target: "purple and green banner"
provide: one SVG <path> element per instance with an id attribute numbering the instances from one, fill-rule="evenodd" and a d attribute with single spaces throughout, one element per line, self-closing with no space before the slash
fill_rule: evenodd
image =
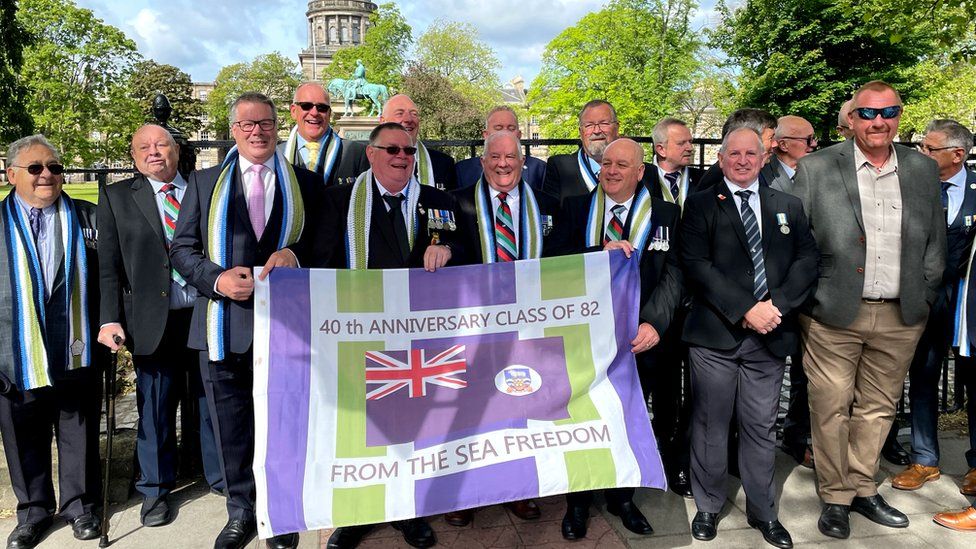
<path id="1" fill-rule="evenodd" d="M 638 323 L 639 276 L 636 263 L 619 252 L 441 269 L 433 274 L 422 270 L 322 270 L 276 269 L 265 282 L 256 284 L 254 341 L 257 510 L 260 536 L 359 524 L 379 523 L 535 497 L 603 488 L 644 486 L 665 489 L 666 483 L 630 348 Z"/>

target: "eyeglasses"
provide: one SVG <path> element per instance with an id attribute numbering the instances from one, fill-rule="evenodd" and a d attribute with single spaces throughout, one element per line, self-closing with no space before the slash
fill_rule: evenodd
<path id="1" fill-rule="evenodd" d="M 598 130 L 602 131 L 612 127 L 618 123 L 617 121 L 601 121 L 603 122 L 591 123 L 587 123 L 582 125 L 582 129 L 587 133 L 592 132 Z"/>
<path id="2" fill-rule="evenodd" d="M 331 105 L 323 103 L 303 102 L 296 102 L 292 104 L 299 106 L 302 111 L 310 111 L 314 107 L 320 112 L 327 112 L 331 110 Z"/>
<path id="3" fill-rule="evenodd" d="M 883 119 L 892 119 L 898 116 L 902 110 L 902 106 L 897 105 L 880 108 L 861 107 L 854 110 L 861 119 L 866 120 L 873 120 L 880 114 Z"/>
<path id="4" fill-rule="evenodd" d="M 943 150 L 955 149 L 960 147 L 951 146 L 937 147 L 931 147 L 922 143 L 917 145 L 918 150 L 923 153 L 928 153 L 935 152 Z"/>
<path id="5" fill-rule="evenodd" d="M 407 155 L 414 155 L 418 149 L 410 146 L 402 147 L 395 145 L 387 146 L 383 146 L 369 145 L 376 149 L 380 149 L 384 150 L 392 156 L 399 154 L 401 150 Z"/>
<path id="6" fill-rule="evenodd" d="M 816 137 L 812 135 L 809 136 L 805 137 L 782 136 L 777 139 L 789 139 L 801 141 L 804 141 L 808 147 L 814 147 L 819 143 Z"/>
<path id="7" fill-rule="evenodd" d="M 276 126 L 276 119 L 265 119 L 260 121 L 244 120 L 236 122 L 235 123 L 243 132 L 251 132 L 258 125 L 262 130 L 267 131 L 273 130 Z"/>
<path id="8" fill-rule="evenodd" d="M 25 169 L 31 175 L 36 176 L 41 174 L 46 166 L 51 175 L 61 175 L 65 169 L 63 165 L 57 163 L 45 164 L 36 163 L 25 166 L 13 165 L 11 166 L 13 167 Z"/>

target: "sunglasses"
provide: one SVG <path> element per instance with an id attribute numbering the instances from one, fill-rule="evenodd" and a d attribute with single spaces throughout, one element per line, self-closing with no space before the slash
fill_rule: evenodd
<path id="1" fill-rule="evenodd" d="M 796 140 L 805 142 L 808 147 L 814 147 L 818 144 L 818 140 L 815 136 L 811 135 L 812 136 L 802 137 L 782 136 L 777 139 L 783 139 Z"/>
<path id="2" fill-rule="evenodd" d="M 406 155 L 414 155 L 418 149 L 410 146 L 402 147 L 394 145 L 388 146 L 381 146 L 369 145 L 376 149 L 380 149 L 384 150 L 389 154 L 394 156 L 400 153 L 401 149 Z"/>
<path id="3" fill-rule="evenodd" d="M 303 102 L 296 102 L 293 104 L 300 107 L 304 111 L 310 111 L 314 107 L 320 112 L 326 112 L 331 110 L 331 105 L 323 103 Z"/>
<path id="4" fill-rule="evenodd" d="M 873 120 L 880 114 L 883 119 L 892 119 L 896 117 L 901 113 L 902 109 L 901 105 L 894 105 L 881 108 L 876 108 L 862 107 L 853 109 L 862 120 Z"/>
<path id="5" fill-rule="evenodd" d="M 62 175 L 65 169 L 63 165 L 57 163 L 53 163 L 45 165 L 37 163 L 38 164 L 32 164 L 25 166 L 12 165 L 12 167 L 26 169 L 29 174 L 36 176 L 41 174 L 46 166 L 51 175 Z"/>

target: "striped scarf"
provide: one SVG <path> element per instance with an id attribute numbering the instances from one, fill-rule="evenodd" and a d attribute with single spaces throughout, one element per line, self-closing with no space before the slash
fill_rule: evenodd
<path id="1" fill-rule="evenodd" d="M 588 190 L 592 192 L 596 188 L 599 186 L 598 176 L 592 172 L 588 156 L 585 154 L 583 149 L 578 150 L 577 159 L 582 179 Z"/>
<path id="2" fill-rule="evenodd" d="M 358 176 L 353 188 L 347 216 L 346 248 L 347 252 L 347 266 L 351 269 L 368 269 L 369 247 L 369 236 L 371 228 L 371 216 L 374 195 L 373 190 L 374 181 L 372 169 L 370 169 Z M 413 249 L 418 224 L 417 213 L 420 191 L 420 184 L 415 177 L 411 179 L 403 191 L 407 198 L 407 208 L 408 216 L 406 220 L 409 225 L 408 235 L 409 247 Z"/>
<path id="3" fill-rule="evenodd" d="M 418 140 L 417 145 L 418 151 L 416 155 L 417 174 L 417 178 L 422 185 L 432 186 L 436 186 L 431 158 L 429 152 L 423 143 Z"/>
<path id="4" fill-rule="evenodd" d="M 652 202 L 650 194 L 645 186 L 638 184 L 638 191 L 632 203 L 628 217 L 630 228 L 628 239 L 633 246 L 638 260 L 640 259 L 651 233 L 652 221 Z M 591 193 L 591 202 L 586 229 L 587 241 L 587 247 L 603 247 L 606 196 L 602 187 L 597 187 L 595 191 Z"/>
<path id="5" fill-rule="evenodd" d="M 537 201 L 531 188 L 523 180 L 519 182 L 520 198 L 520 241 L 518 249 L 519 255 L 518 259 L 537 259 L 541 257 L 543 240 L 541 215 Z M 483 177 L 476 182 L 475 201 L 483 263 L 496 263 L 495 244 L 494 213 L 489 196 L 488 187 Z"/>
<path id="6" fill-rule="evenodd" d="M 209 259 L 224 269 L 231 268 L 233 255 L 233 233 L 230 221 L 234 216 L 234 175 L 238 170 L 239 151 L 235 145 L 227 154 L 213 191 L 207 226 L 208 230 L 207 252 Z M 280 153 L 275 153 L 275 172 L 283 200 L 282 228 L 276 249 L 281 249 L 298 241 L 303 232 L 305 220 L 305 210 L 301 192 L 294 169 Z M 210 361 L 220 361 L 225 359 L 228 327 L 226 321 L 227 299 L 210 299 L 207 310 L 207 337 Z"/>
<path id="7" fill-rule="evenodd" d="M 22 390 L 29 390 L 51 385 L 52 376 L 45 341 L 46 319 L 44 279 L 39 254 L 26 213 L 16 203 L 13 192 L 0 204 L 0 213 L 3 217 L 4 235 L 10 269 L 13 327 L 12 339 L 15 379 L 10 380 Z M 88 299 L 86 249 L 73 203 L 65 193 L 56 204 L 61 227 L 60 238 L 64 248 L 65 298 L 64 306 L 68 313 L 68 347 L 64 351 L 67 361 L 66 370 L 73 370 L 91 365 Z"/>
<path id="8" fill-rule="evenodd" d="M 315 171 L 323 176 L 323 181 L 327 184 L 341 152 L 342 144 L 342 140 L 331 127 L 328 132 L 318 141 L 320 145 L 315 165 Z M 299 158 L 298 147 L 298 129 L 296 125 L 291 132 L 285 146 L 285 157 L 293 166 Z M 313 160 L 310 157 L 309 166 Z"/>

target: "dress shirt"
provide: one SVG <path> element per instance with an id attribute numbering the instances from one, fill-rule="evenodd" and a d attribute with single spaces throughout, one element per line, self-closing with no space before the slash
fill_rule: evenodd
<path id="1" fill-rule="evenodd" d="M 758 178 L 747 187 L 743 188 L 725 178 L 725 183 L 734 201 L 737 213 L 739 213 L 741 218 L 741 197 L 734 193 L 745 190 L 751 191 L 748 204 L 755 215 L 761 237 L 763 229 L 763 222 L 760 204 L 759 191 L 760 186 Z"/>
<path id="2" fill-rule="evenodd" d="M 946 180 L 950 185 L 947 191 L 948 196 L 947 225 L 953 223 L 958 215 L 965 197 L 965 191 L 967 179 L 967 174 L 965 168 L 961 167 L 957 173 Z"/>
<path id="3" fill-rule="evenodd" d="M 618 204 L 624 206 L 624 210 L 622 214 L 618 215 L 622 226 L 626 228 L 628 217 L 631 212 L 631 208 L 634 197 L 633 195 L 625 201 L 621 203 L 615 202 L 612 198 L 607 195 L 605 198 L 604 225 L 603 234 L 605 234 L 607 228 L 610 224 L 613 215 L 612 208 Z"/>
<path id="4" fill-rule="evenodd" d="M 275 168 L 275 155 L 273 155 L 263 163 L 267 169 L 263 172 L 264 188 L 265 190 L 264 211 L 265 224 L 269 221 L 274 203 L 276 179 Z M 239 158 L 239 168 L 243 178 L 243 186 L 245 201 L 255 177 L 253 173 L 249 171 L 254 164 L 241 155 Z"/>
<path id="5" fill-rule="evenodd" d="M 189 308 L 193 306 L 195 300 L 198 295 L 196 288 L 189 284 L 182 286 L 173 280 L 171 275 L 169 298 L 169 307 L 171 310 Z M 165 183 L 147 177 L 153 190 L 156 207 L 162 224 L 165 224 L 165 216 L 164 209 L 165 193 L 160 191 Z M 172 182 L 175 187 L 174 191 L 176 199 L 182 204 L 187 184 L 178 171 L 175 178 Z"/>
<path id="6" fill-rule="evenodd" d="M 854 149 L 854 159 L 866 239 L 866 259 L 864 269 L 864 284 L 862 297 L 870 299 L 897 299 L 900 295 L 901 239 L 902 198 L 899 182 L 897 156 L 892 145 L 888 161 L 880 169 L 873 166 L 855 142 Z"/>
<path id="7" fill-rule="evenodd" d="M 56 203 L 41 209 L 40 218 L 40 229 L 36 241 L 39 257 L 44 278 L 43 282 L 46 290 L 45 297 L 49 297 L 53 289 L 53 285 L 61 262 L 56 256 L 56 247 L 55 238 L 60 239 L 61 235 L 58 229 L 60 223 L 56 221 L 57 208 Z M 25 218 L 29 220 L 31 207 L 21 197 L 15 193 L 15 199 L 17 203 L 23 210 Z M 28 221 L 28 233 L 32 232 Z"/>
<path id="8" fill-rule="evenodd" d="M 507 201 L 509 207 L 511 211 L 514 235 L 516 246 L 520 242 L 519 235 L 520 209 L 520 195 L 519 187 L 517 184 L 512 190 L 508 192 Z M 493 220 L 501 204 L 501 200 L 498 198 L 499 192 L 489 186 L 489 191 L 491 198 Z M 521 254 L 521 249 L 517 251 Z"/>
<path id="9" fill-rule="evenodd" d="M 780 164 L 780 166 L 784 173 L 792 180 L 795 176 L 796 170 L 788 165 L 777 157 L 777 160 Z"/>
<path id="10" fill-rule="evenodd" d="M 300 133 L 296 133 L 296 146 L 299 155 L 303 162 L 304 166 L 308 167 L 309 163 L 309 151 L 306 145 L 307 141 Z"/>
<path id="11" fill-rule="evenodd" d="M 408 206 L 409 198 L 408 192 L 412 183 L 408 182 L 398 193 L 391 193 L 374 177 L 374 182 L 381 196 L 395 196 L 396 194 L 400 194 L 404 197 L 400 205 L 404 221 L 405 224 L 409 224 Z M 386 201 L 381 199 L 381 201 L 386 211 L 389 212 L 390 208 Z M 408 236 L 412 230 L 412 227 L 406 226 Z"/>
<path id="12" fill-rule="evenodd" d="M 602 169 L 602 165 L 591 157 L 584 151 L 584 155 L 588 162 L 589 166 L 591 170 L 594 175 L 598 175 Z"/>

